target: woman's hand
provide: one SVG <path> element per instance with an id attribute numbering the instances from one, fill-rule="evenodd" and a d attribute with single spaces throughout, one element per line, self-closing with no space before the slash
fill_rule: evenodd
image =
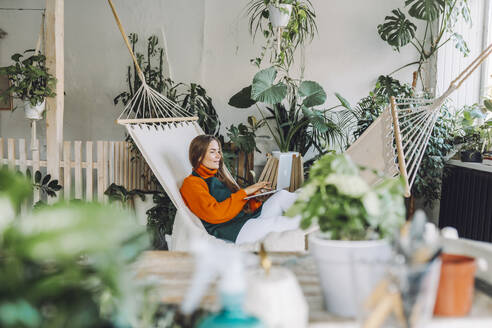
<path id="1" fill-rule="evenodd" d="M 264 188 L 269 188 L 270 182 L 266 181 L 263 181 L 259 182 L 250 186 L 246 187 L 244 190 L 248 196 L 254 194 L 260 190 Z"/>

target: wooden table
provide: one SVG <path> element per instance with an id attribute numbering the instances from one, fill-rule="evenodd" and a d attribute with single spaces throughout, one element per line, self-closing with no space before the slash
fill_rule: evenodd
<path id="1" fill-rule="evenodd" d="M 181 252 L 149 251 L 144 253 L 137 263 L 135 268 L 138 279 L 154 282 L 157 286 L 161 301 L 165 303 L 177 304 L 181 302 L 189 287 L 193 272 L 194 264 L 193 258 L 190 254 Z M 274 265 L 283 265 L 294 272 L 302 289 L 309 307 L 309 314 L 310 328 L 346 328 L 357 327 L 356 323 L 352 320 L 336 317 L 323 310 L 323 300 L 314 260 L 308 254 L 280 253 L 269 254 Z M 471 327 L 475 328 L 484 327 L 492 327 L 492 298 L 483 293 L 476 291 L 473 308 L 470 316 L 463 318 L 434 318 L 429 327 L 462 328 Z M 217 310 L 217 295 L 213 285 L 208 291 L 202 302 L 203 309 Z"/>

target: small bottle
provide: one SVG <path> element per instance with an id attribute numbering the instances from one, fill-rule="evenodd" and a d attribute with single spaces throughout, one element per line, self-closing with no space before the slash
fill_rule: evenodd
<path id="1" fill-rule="evenodd" d="M 222 293 L 220 297 L 221 299 L 222 309 L 216 314 L 212 315 L 204 320 L 198 327 L 201 328 L 264 328 L 264 325 L 256 317 L 246 314 L 243 310 L 244 293 L 234 294 L 230 294 Z"/>

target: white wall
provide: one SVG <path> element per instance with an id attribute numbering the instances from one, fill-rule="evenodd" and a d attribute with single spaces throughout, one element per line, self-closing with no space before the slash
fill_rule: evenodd
<path id="1" fill-rule="evenodd" d="M 249 115 L 258 113 L 252 110 L 241 111 L 230 108 L 227 104 L 229 98 L 243 87 L 249 84 L 257 69 L 249 63 L 249 59 L 257 55 L 261 40 L 261 36 L 254 44 L 247 30 L 248 23 L 245 10 L 248 0 L 147 0 L 143 1 L 127 0 L 113 0 L 127 32 L 138 32 L 144 45 L 144 38 L 155 32 L 161 39 L 166 34 L 168 57 L 173 80 L 185 82 L 198 82 L 204 86 L 213 99 L 224 126 L 244 120 Z M 113 122 L 123 108 L 113 106 L 112 98 L 125 88 L 125 72 L 130 59 L 106 1 L 98 0 L 65 0 L 65 111 L 64 134 L 66 140 L 122 140 L 124 130 Z M 404 1 L 384 0 L 373 1 L 359 0 L 313 0 L 318 16 L 319 35 L 305 51 L 305 78 L 317 81 L 323 85 L 329 95 L 328 104 L 335 104 L 334 91 L 339 92 L 353 104 L 368 93 L 378 75 L 389 73 L 398 67 L 415 59 L 416 53 L 408 46 L 397 54 L 379 38 L 376 27 L 393 8 Z M 10 54 L 35 46 L 40 22 L 40 12 L 14 12 L 0 11 L 0 27 L 10 34 L 0 42 L 0 65 L 10 64 Z M 13 113 L 0 112 L 0 137 L 29 137 L 28 123 L 23 118 L 23 114 L 20 110 Z M 1 7 L 24 8 L 37 8 L 44 7 L 45 0 L 0 0 Z M 411 82 L 411 68 L 399 73 L 396 77 Z M 298 75 L 298 69 L 294 67 L 293 74 Z M 41 127 L 39 135 L 45 134 Z"/>
<path id="2" fill-rule="evenodd" d="M 487 0 L 477 0 L 469 2 L 471 13 L 472 25 L 461 21 L 457 24 L 456 31 L 461 34 L 466 41 L 470 52 L 466 58 L 456 49 L 453 41 L 450 41 L 441 48 L 437 55 L 436 94 L 439 95 L 446 91 L 453 80 L 479 55 L 488 44 L 487 36 L 484 35 L 487 29 L 484 25 L 489 14 L 486 4 Z M 455 111 L 465 105 L 471 105 L 480 101 L 484 93 L 485 84 L 486 64 L 491 59 L 489 59 L 480 67 L 464 82 L 460 88 L 450 95 L 450 108 Z M 445 33 L 445 38 L 449 37 L 449 33 Z"/>

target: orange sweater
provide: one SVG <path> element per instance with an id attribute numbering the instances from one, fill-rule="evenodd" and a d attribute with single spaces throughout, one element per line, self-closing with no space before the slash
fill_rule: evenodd
<path id="1" fill-rule="evenodd" d="M 182 196 L 186 204 L 194 214 L 203 220 L 209 223 L 216 224 L 227 222 L 238 215 L 246 204 L 249 203 L 250 209 L 255 210 L 261 206 L 261 202 L 254 199 L 249 200 L 243 200 L 247 195 L 243 188 L 233 194 L 223 202 L 218 202 L 210 193 L 207 183 L 203 180 L 214 176 L 218 170 L 213 170 L 201 165 L 195 172 L 203 178 L 191 175 L 185 178 L 182 186 L 180 190 Z"/>

